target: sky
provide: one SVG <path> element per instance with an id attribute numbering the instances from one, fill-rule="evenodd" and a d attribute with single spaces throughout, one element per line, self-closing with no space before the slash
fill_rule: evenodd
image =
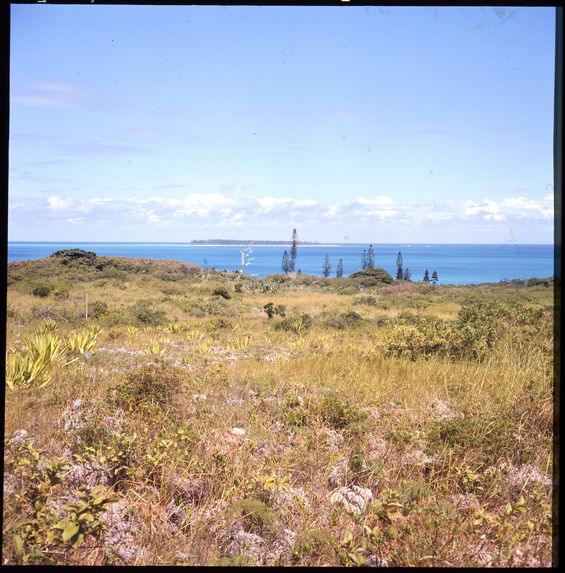
<path id="1" fill-rule="evenodd" d="M 355 7 L 352 2 L 342 6 L 287 6 L 11 5 L 8 240 L 13 241 L 129 241 L 186 242 L 196 239 L 288 240 L 294 227 L 302 241 L 380 243 L 553 243 L 553 151 L 555 7 Z"/>

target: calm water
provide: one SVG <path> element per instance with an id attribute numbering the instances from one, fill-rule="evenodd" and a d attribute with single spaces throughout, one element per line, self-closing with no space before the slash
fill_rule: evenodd
<path id="1" fill-rule="evenodd" d="M 495 282 L 505 279 L 538 277 L 543 278 L 554 275 L 554 256 L 553 245 L 526 245 L 506 244 L 502 245 L 436 244 L 388 244 L 384 245 L 373 245 L 375 266 L 384 268 L 395 278 L 397 253 L 401 250 L 405 269 L 409 267 L 413 281 L 421 281 L 427 268 L 430 275 L 436 269 L 440 284 L 461 284 Z M 169 259 L 193 263 L 209 268 L 233 271 L 242 269 L 241 252 L 246 246 L 189 245 L 177 243 L 100 243 L 8 242 L 8 261 L 26 260 L 47 257 L 56 250 L 75 248 L 92 251 L 101 256 L 116 256 L 140 258 Z M 360 269 L 363 250 L 370 245 L 323 245 L 307 246 L 299 245 L 295 268 L 305 274 L 321 276 L 325 254 L 329 255 L 331 266 L 331 277 L 335 276 L 339 258 L 343 260 L 344 277 Z M 284 250 L 289 250 L 289 246 L 253 245 L 250 264 L 245 267 L 244 273 L 262 278 L 269 274 L 281 273 L 281 263 Z"/>

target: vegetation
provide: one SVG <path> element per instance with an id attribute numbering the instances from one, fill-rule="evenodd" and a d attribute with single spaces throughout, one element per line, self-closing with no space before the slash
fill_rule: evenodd
<path id="1" fill-rule="evenodd" d="M 8 264 L 3 528 L 2 557 L 3 565 L 120 565 L 542 567 L 552 565 L 553 371 L 553 280 L 543 279 L 462 286 L 420 283 L 394 279 L 380 268 L 366 268 L 346 278 L 280 274 L 260 279 L 240 273 L 209 271 L 185 263 L 100 257 L 73 251 L 42 259 Z M 50 288 L 45 297 L 33 294 L 38 285 Z M 92 301 L 86 319 L 85 292 Z"/>

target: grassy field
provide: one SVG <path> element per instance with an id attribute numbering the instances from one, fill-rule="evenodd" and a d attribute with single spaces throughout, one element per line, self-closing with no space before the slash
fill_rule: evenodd
<path id="1" fill-rule="evenodd" d="M 453 286 L 395 281 L 390 285 L 365 279 L 275 275 L 261 280 L 236 274 L 209 272 L 185 263 L 88 256 L 78 253 L 8 264 L 3 536 L 3 564 L 354 566 L 550 566 L 552 556 L 553 282 Z"/>

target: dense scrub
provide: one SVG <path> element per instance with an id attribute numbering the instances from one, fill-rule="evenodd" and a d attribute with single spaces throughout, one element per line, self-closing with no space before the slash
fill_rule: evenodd
<path id="1" fill-rule="evenodd" d="M 432 285 L 365 276 L 331 279 L 298 275 L 273 275 L 261 280 L 238 273 L 212 272 L 184 263 L 99 257 L 79 250 L 57 253 L 46 259 L 8 264 L 3 536 L 3 564 L 204 565 L 548 566 L 552 557 L 553 295 L 551 279 L 467 286 Z"/>

